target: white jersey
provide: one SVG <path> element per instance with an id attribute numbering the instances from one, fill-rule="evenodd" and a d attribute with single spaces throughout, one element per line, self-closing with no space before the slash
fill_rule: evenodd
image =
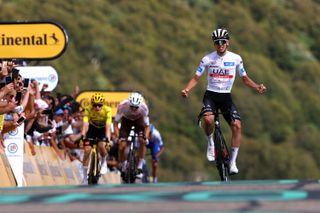
<path id="1" fill-rule="evenodd" d="M 149 125 L 149 110 L 146 104 L 143 102 L 137 110 L 134 110 L 130 109 L 130 105 L 128 100 L 124 100 L 119 104 L 117 109 L 117 113 L 115 117 L 115 121 L 118 122 L 120 121 L 122 117 L 124 117 L 128 119 L 133 121 L 141 118 L 142 117 L 144 121 L 145 125 Z"/>
<path id="2" fill-rule="evenodd" d="M 246 72 L 243 66 L 242 58 L 238 54 L 228 51 L 222 56 L 219 56 L 216 51 L 203 57 L 197 70 L 196 73 L 197 76 L 201 76 L 207 69 L 208 77 L 208 81 L 207 90 L 219 93 L 230 93 L 235 79 L 236 71 L 238 71 L 240 77 L 247 76 Z"/>

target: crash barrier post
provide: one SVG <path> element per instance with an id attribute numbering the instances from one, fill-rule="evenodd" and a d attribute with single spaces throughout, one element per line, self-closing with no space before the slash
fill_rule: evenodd
<path id="1" fill-rule="evenodd" d="M 17 182 L 16 181 L 12 170 L 10 164 L 4 151 L 5 150 L 0 149 L 0 171 L 1 169 L 0 176 L 0 187 L 12 187 L 17 186 Z"/>
<path id="2" fill-rule="evenodd" d="M 25 143 L 24 148 L 24 160 L 23 165 L 24 185 L 27 186 L 42 186 L 46 184 L 44 184 L 44 180 L 42 177 L 40 170 L 40 168 L 37 163 L 37 157 L 33 155 L 32 155 L 30 147 L 28 143 Z"/>
<path id="3" fill-rule="evenodd" d="M 120 184 L 121 182 L 121 178 L 119 172 L 107 172 L 107 173 L 101 176 L 101 181 L 98 183 L 105 184 Z"/>

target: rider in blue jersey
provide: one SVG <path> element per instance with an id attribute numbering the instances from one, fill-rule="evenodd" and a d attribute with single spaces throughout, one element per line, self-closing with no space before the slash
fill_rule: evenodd
<path id="1" fill-rule="evenodd" d="M 161 136 L 160 132 L 155 128 L 153 124 L 151 124 L 150 127 L 150 132 L 149 143 L 147 146 L 148 149 L 150 149 L 152 157 L 152 171 L 153 183 L 157 183 L 158 179 L 158 175 L 157 177 L 158 171 L 159 158 L 162 153 L 163 153 L 164 149 L 164 143 Z"/>

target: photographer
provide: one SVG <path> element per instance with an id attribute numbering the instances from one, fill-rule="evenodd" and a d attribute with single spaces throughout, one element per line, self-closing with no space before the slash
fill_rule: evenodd
<path id="1" fill-rule="evenodd" d="M 13 88 L 13 83 L 11 83 L 6 85 L 0 89 L 0 114 L 3 114 L 8 113 L 14 110 L 17 105 L 15 102 L 9 102 L 7 101 L 7 97 L 9 94 L 10 93 L 14 93 L 11 95 L 15 95 L 15 92 Z"/>
<path id="2" fill-rule="evenodd" d="M 10 76 L 11 78 L 11 73 L 13 69 L 17 66 L 14 62 L 13 60 L 0 60 L 0 81 L 1 83 L 5 83 L 5 77 L 6 77 Z"/>
<path id="3" fill-rule="evenodd" d="M 29 99 L 30 88 L 26 88 L 20 92 L 16 92 L 15 90 L 12 90 L 6 94 L 3 100 L 2 104 L 6 104 L 7 105 L 6 109 L 5 116 L 2 133 L 3 134 L 12 130 L 19 126 L 24 122 L 25 118 L 24 109 L 25 109 Z"/>

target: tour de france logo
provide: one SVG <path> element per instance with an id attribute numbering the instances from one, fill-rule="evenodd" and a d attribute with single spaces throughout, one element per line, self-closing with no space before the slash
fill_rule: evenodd
<path id="1" fill-rule="evenodd" d="M 10 130 L 8 134 L 11 136 L 16 136 L 18 133 L 18 128 L 15 129 L 11 131 Z"/>
<path id="2" fill-rule="evenodd" d="M 55 82 L 57 79 L 56 75 L 52 74 L 51 73 L 48 77 L 49 82 Z"/>
<path id="3" fill-rule="evenodd" d="M 10 143 L 7 147 L 8 152 L 12 154 L 13 154 L 17 153 L 18 149 L 18 145 L 15 143 Z"/>

